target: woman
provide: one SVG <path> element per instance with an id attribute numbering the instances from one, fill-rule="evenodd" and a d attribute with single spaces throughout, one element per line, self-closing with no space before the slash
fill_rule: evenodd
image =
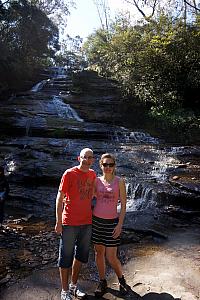
<path id="1" fill-rule="evenodd" d="M 8 197 L 9 189 L 9 185 L 4 174 L 4 169 L 1 165 L 0 167 L 0 226 L 2 225 L 4 217 L 4 208 L 5 202 Z"/>
<path id="2" fill-rule="evenodd" d="M 103 173 L 101 177 L 96 178 L 95 188 L 96 204 L 93 210 L 93 220 L 92 241 L 94 245 L 96 262 L 98 270 L 100 281 L 95 293 L 95 297 L 102 297 L 106 292 L 107 286 L 107 282 L 105 278 L 105 273 L 106 269 L 105 262 L 105 258 L 106 258 L 118 277 L 120 286 L 120 292 L 126 293 L 128 286 L 123 276 L 121 263 L 117 257 L 117 247 L 120 243 L 120 236 L 125 215 L 126 209 L 126 192 L 125 183 L 123 179 L 115 175 L 115 159 L 113 155 L 107 153 L 102 155 L 100 162 L 100 167 Z M 119 198 L 121 203 L 121 209 L 119 215 L 117 212 L 117 206 Z"/>

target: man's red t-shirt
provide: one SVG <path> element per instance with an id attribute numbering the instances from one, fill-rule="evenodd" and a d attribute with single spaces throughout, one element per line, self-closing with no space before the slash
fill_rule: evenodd
<path id="1" fill-rule="evenodd" d="M 88 172 L 84 172 L 77 167 L 73 167 L 73 168 L 66 170 L 63 175 L 61 179 L 61 184 L 60 182 L 59 190 L 63 192 L 66 196 L 66 200 L 64 204 L 64 208 L 62 214 L 62 224 L 65 225 L 74 225 L 72 226 L 91 224 L 92 222 L 92 215 L 91 202 L 93 195 L 94 182 L 96 177 L 95 172 L 91 169 L 88 170 Z"/>

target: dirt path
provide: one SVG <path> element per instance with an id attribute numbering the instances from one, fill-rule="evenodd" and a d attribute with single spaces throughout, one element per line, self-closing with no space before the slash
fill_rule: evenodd
<path id="1" fill-rule="evenodd" d="M 149 300 L 196 300 L 200 299 L 200 249 L 199 245 L 200 237 L 200 233 L 199 228 L 195 227 L 191 228 L 186 227 L 175 231 L 169 238 L 167 242 L 160 244 L 147 239 L 141 243 L 133 246 L 130 248 L 123 246 L 121 251 L 125 251 L 127 255 L 131 257 L 123 267 L 126 278 L 128 283 L 132 289 L 128 296 L 119 296 L 118 289 L 116 278 L 114 275 L 109 276 L 109 286 L 108 293 L 101 299 L 108 299 L 112 300 L 116 299 Z M 0 298 L 3 300 L 60 300 L 60 288 L 59 277 L 57 267 L 52 267 L 48 269 L 35 271 L 31 276 L 22 280 L 18 283 L 4 290 Z M 89 270 L 83 270 L 83 278 L 81 281 L 82 286 L 87 290 L 89 300 L 95 299 L 93 292 L 97 282 L 89 279 L 88 274 L 96 271 L 92 270 L 89 263 Z"/>

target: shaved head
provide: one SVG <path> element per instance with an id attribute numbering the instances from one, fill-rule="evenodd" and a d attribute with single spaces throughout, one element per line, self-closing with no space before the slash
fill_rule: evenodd
<path id="1" fill-rule="evenodd" d="M 82 149 L 80 153 L 80 157 L 83 157 L 84 156 L 86 152 L 91 152 L 93 155 L 93 153 L 92 149 L 88 148 L 83 148 L 85 149 Z"/>

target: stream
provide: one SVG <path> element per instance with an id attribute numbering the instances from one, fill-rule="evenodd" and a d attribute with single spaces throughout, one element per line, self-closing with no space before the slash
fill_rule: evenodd
<path id="1" fill-rule="evenodd" d="M 100 156 L 106 152 L 111 152 L 116 156 L 117 166 L 117 175 L 124 177 L 127 191 L 127 211 L 124 225 L 123 244 L 134 243 L 147 236 L 151 236 L 155 240 L 161 242 L 168 237 L 174 226 L 178 227 L 186 223 L 200 226 L 200 190 L 199 161 L 200 147 L 196 145 L 190 145 L 170 144 L 157 136 L 155 137 L 139 128 L 132 129 L 120 126 L 120 122 L 115 117 L 116 94 L 112 94 L 114 88 L 111 83 L 101 81 L 96 83 L 97 90 L 96 94 L 81 95 L 72 93 L 73 83 L 70 74 L 63 68 L 55 68 L 47 78 L 38 83 L 29 91 L 15 95 L 8 100 L 2 103 L 0 114 L 1 137 L 0 146 L 0 159 L 5 168 L 10 186 L 10 197 L 6 204 L 6 216 L 4 226 L 0 233 L 0 253 L 1 257 L 0 272 L 0 285 L 5 286 L 13 283 L 22 276 L 26 276 L 33 269 L 56 262 L 58 241 L 53 230 L 55 219 L 55 199 L 59 182 L 64 170 L 77 164 L 77 158 L 82 148 L 89 147 L 93 149 L 95 157 L 94 169 L 98 176 L 101 172 L 98 163 Z M 108 93 L 98 94 L 99 90 L 105 90 L 106 85 Z"/>

